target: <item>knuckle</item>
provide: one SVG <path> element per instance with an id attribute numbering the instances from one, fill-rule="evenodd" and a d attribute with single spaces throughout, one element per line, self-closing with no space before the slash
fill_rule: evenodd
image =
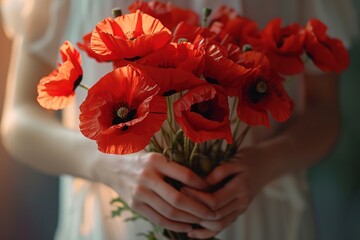
<path id="1" fill-rule="evenodd" d="M 139 170 L 139 175 L 138 173 L 137 179 L 138 183 L 143 184 L 144 184 L 148 183 L 151 178 L 151 176 L 152 174 L 150 169 L 147 168 L 143 168 L 145 169 Z"/>
<path id="2" fill-rule="evenodd" d="M 167 217 L 171 219 L 175 219 L 173 218 L 176 217 L 176 211 L 175 209 L 171 207 L 168 207 L 163 209 L 163 214 Z"/>
<path id="3" fill-rule="evenodd" d="M 220 205 L 220 204 L 219 200 L 215 199 L 211 199 L 209 202 L 209 206 L 212 208 L 210 209 L 214 209 L 213 210 L 218 208 Z"/>
<path id="4" fill-rule="evenodd" d="M 225 174 L 225 170 L 223 166 L 220 166 L 219 168 L 215 170 L 214 174 L 212 175 L 210 180 L 214 183 L 218 183 L 219 181 L 223 179 L 223 177 Z"/>
<path id="5" fill-rule="evenodd" d="M 128 205 L 133 209 L 136 211 L 139 211 L 141 209 L 141 205 L 140 202 L 137 201 L 133 199 L 129 201 Z"/>
<path id="6" fill-rule="evenodd" d="M 173 206 L 176 206 L 182 203 L 182 197 L 180 193 L 179 192 L 175 192 L 171 197 L 170 200 Z"/>
<path id="7" fill-rule="evenodd" d="M 139 199 L 141 197 L 143 190 L 143 188 L 139 185 L 137 185 L 133 190 L 133 194 L 132 194 L 134 199 Z"/>
<path id="8" fill-rule="evenodd" d="M 190 170 L 186 170 L 183 175 L 183 178 L 185 182 L 190 182 L 192 181 L 194 176 L 193 175 L 191 171 Z"/>
<path id="9" fill-rule="evenodd" d="M 168 217 L 171 219 L 176 219 L 178 217 L 178 213 L 176 209 L 172 208 L 170 208 L 168 212 Z"/>
<path id="10" fill-rule="evenodd" d="M 158 161 L 158 155 L 156 153 L 152 152 L 145 154 L 143 158 L 144 159 L 142 159 L 145 166 L 148 167 L 154 167 Z"/>

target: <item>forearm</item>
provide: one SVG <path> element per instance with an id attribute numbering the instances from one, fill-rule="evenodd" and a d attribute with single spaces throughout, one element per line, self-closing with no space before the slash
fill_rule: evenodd
<path id="1" fill-rule="evenodd" d="M 92 160 L 97 154 L 96 144 L 82 136 L 79 132 L 72 131 L 63 127 L 53 112 L 49 112 L 41 108 L 36 101 L 36 86 L 40 78 L 51 72 L 51 66 L 39 59 L 31 53 L 27 51 L 21 39 L 16 39 L 12 56 L 11 67 L 8 84 L 6 91 L 5 104 L 2 122 L 2 136 L 5 147 L 14 158 L 28 165 L 51 174 L 70 174 L 87 178 L 91 178 L 92 174 L 90 168 Z"/>
<path id="2" fill-rule="evenodd" d="M 263 166 L 269 166 L 268 178 L 273 179 L 287 173 L 305 169 L 315 164 L 323 158 L 328 153 L 335 143 L 338 135 L 340 122 L 339 117 L 332 115 L 334 109 L 325 109 L 326 106 L 315 106 L 306 110 L 306 113 L 298 117 L 294 123 L 285 131 L 272 139 L 263 142 L 254 148 L 259 150 L 259 157 L 268 163 Z M 320 111 L 323 115 L 319 116 Z"/>
<path id="3" fill-rule="evenodd" d="M 3 136 L 6 148 L 15 159 L 32 167 L 50 174 L 68 174 L 92 179 L 91 166 L 97 151 L 96 144 L 88 140 L 79 133 L 65 128 L 58 122 L 54 119 L 50 119 L 46 111 L 30 104 L 15 108 L 11 112 L 11 116 L 7 116 L 8 120 L 4 124 Z"/>

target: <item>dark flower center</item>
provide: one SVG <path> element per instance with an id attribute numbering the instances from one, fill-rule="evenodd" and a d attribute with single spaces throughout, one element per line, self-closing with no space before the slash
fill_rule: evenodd
<path id="1" fill-rule="evenodd" d="M 267 85 L 264 81 L 260 81 L 256 83 L 256 91 L 260 94 L 264 94 L 267 90 Z"/>
<path id="2" fill-rule="evenodd" d="M 205 79 L 208 83 L 218 85 L 220 85 L 218 81 L 214 78 L 209 77 L 205 77 Z"/>
<path id="3" fill-rule="evenodd" d="M 114 117 L 112 123 L 112 125 L 116 125 L 122 123 L 127 122 L 135 118 L 137 112 L 136 109 L 132 109 L 127 105 L 129 104 L 121 102 L 116 108 L 115 106 Z M 127 129 L 126 127 L 125 131 Z"/>
<path id="4" fill-rule="evenodd" d="M 209 101 L 202 101 L 204 102 L 197 103 L 192 105 L 190 110 L 191 112 L 195 112 L 201 115 L 205 118 L 211 120 L 212 120 L 212 116 L 213 110 Z"/>
<path id="5" fill-rule="evenodd" d="M 199 103 L 196 103 L 192 105 L 190 111 L 199 114 L 203 117 L 211 121 L 223 122 L 221 121 L 223 121 L 225 116 L 226 116 L 226 109 L 218 105 L 218 100 L 219 102 L 218 96 L 216 96 L 212 99 L 203 101 Z"/>
<path id="6" fill-rule="evenodd" d="M 169 90 L 165 92 L 161 95 L 166 96 L 170 96 L 178 92 L 175 90 Z"/>
<path id="7" fill-rule="evenodd" d="M 135 31 L 129 31 L 125 33 L 126 36 L 128 40 L 132 41 L 136 40 L 138 36 L 143 35 L 139 32 Z"/>
<path id="8" fill-rule="evenodd" d="M 277 42 L 276 40 L 276 44 L 277 48 L 281 48 L 284 44 L 286 39 L 292 35 L 289 34 L 283 34 L 278 40 Z"/>
<path id="9" fill-rule="evenodd" d="M 128 115 L 129 111 L 130 110 L 126 107 L 120 107 L 117 111 L 117 116 L 122 119 L 126 119 Z"/>
<path id="10" fill-rule="evenodd" d="M 136 57 L 128 58 L 123 58 L 126 60 L 132 62 L 136 61 L 142 58 L 141 56 L 134 56 Z"/>
<path id="11" fill-rule="evenodd" d="M 249 92 L 249 98 L 251 102 L 255 104 L 259 102 L 260 102 L 261 98 L 267 94 L 268 87 L 267 83 L 263 80 L 259 80 L 250 85 Z"/>

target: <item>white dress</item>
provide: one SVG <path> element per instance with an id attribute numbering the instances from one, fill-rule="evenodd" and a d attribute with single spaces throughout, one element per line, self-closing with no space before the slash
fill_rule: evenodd
<path id="1" fill-rule="evenodd" d="M 16 1 L 4 1 L 3 6 L 3 12 L 10 34 L 15 32 L 20 36 L 24 34 L 32 34 L 36 36 L 28 44 L 29 49 L 45 60 L 52 61 L 62 40 L 67 39 L 74 43 L 80 41 L 83 35 L 92 30 L 96 23 L 105 17 L 110 16 L 112 7 L 119 7 L 124 8 L 134 1 L 124 0 L 119 1 L 107 0 L 54 0 L 50 1 L 38 0 L 18 0 Z M 315 239 L 314 224 L 306 181 L 304 173 L 294 173 L 282 177 L 269 184 L 264 189 L 254 200 L 247 211 L 232 225 L 217 237 L 225 240 L 310 240 Z M 110 201 L 118 195 L 104 185 L 69 176 L 61 176 L 60 191 L 59 221 L 55 239 L 60 240 L 99 240 L 104 239 L 115 240 L 127 240 L 142 239 L 136 235 L 149 229 L 149 225 L 145 222 L 125 223 L 123 218 L 110 218 L 111 210 Z M 258 0 L 234 0 L 230 1 L 198 0 L 179 0 L 173 2 L 178 5 L 190 7 L 199 12 L 202 7 L 209 6 L 214 9 L 221 4 L 225 3 L 235 8 L 238 12 L 255 20 L 262 26 L 271 18 L 279 16 L 283 18 L 285 23 L 298 22 L 304 23 L 311 17 L 317 17 L 324 21 L 329 27 L 329 34 L 343 39 L 347 45 L 357 29 L 355 15 L 351 6 L 351 1 L 338 0 L 274 0 L 270 1 Z M 111 69 L 111 65 L 99 64 L 83 55 L 84 80 L 89 86 Z M 84 91 L 78 91 L 76 103 L 65 111 L 65 118 L 64 123 L 67 127 L 77 129 L 78 125 L 79 104 L 85 99 Z M 29 31 L 32 22 L 28 19 L 46 17 L 48 21 L 41 21 L 44 29 L 37 31 Z M 289 86 L 294 90 L 292 95 L 296 102 L 298 98 L 299 86 Z M 30 13 L 34 9 L 40 13 L 34 14 Z"/>

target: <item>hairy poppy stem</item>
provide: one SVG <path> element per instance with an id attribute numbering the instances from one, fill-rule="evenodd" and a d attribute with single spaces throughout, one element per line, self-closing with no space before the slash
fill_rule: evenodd
<path id="1" fill-rule="evenodd" d="M 232 106 L 230 114 L 230 119 L 231 121 L 234 117 L 234 115 L 236 111 L 236 107 L 238 103 L 238 98 L 235 98 L 233 102 L 232 101 Z"/>
<path id="2" fill-rule="evenodd" d="M 157 140 L 156 137 L 153 137 L 151 140 L 151 141 L 161 154 L 162 151 L 163 153 L 163 150 L 161 146 Z"/>
<path id="3" fill-rule="evenodd" d="M 184 160 L 186 161 L 186 165 L 188 166 L 189 158 L 189 139 L 184 133 Z"/>
<path id="4" fill-rule="evenodd" d="M 251 127 L 249 124 L 247 127 L 246 125 L 246 127 L 242 133 L 239 137 L 240 138 L 236 139 L 236 143 L 239 147 L 240 146 L 245 138 Z"/>
<path id="5" fill-rule="evenodd" d="M 86 90 L 87 90 L 91 89 L 87 86 L 81 83 L 80 82 L 79 86 Z"/>
<path id="6" fill-rule="evenodd" d="M 195 143 L 191 153 L 190 156 L 189 161 L 189 165 L 193 170 L 194 166 L 194 157 L 197 151 L 198 145 L 199 144 Z"/>

